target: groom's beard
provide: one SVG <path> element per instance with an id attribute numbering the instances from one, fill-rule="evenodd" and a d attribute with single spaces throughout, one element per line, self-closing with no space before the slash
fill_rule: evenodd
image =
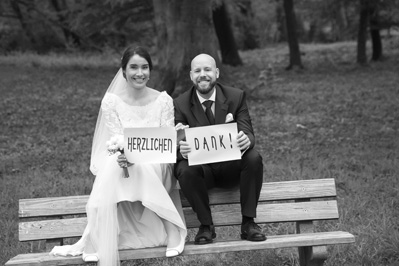
<path id="1" fill-rule="evenodd" d="M 209 84 L 206 88 L 202 88 L 197 84 L 199 83 L 194 84 L 194 88 L 195 86 L 196 90 L 202 94 L 207 94 L 214 88 L 216 84 L 216 80 L 214 81 L 209 83 Z"/>

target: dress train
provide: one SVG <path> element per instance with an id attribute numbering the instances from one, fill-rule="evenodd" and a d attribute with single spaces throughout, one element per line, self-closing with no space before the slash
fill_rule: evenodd
<path id="1" fill-rule="evenodd" d="M 179 254 L 183 251 L 187 232 L 182 211 L 179 192 L 176 188 L 176 179 L 172 176 L 173 170 L 173 164 L 135 164 L 128 168 L 130 178 L 123 177 L 123 172 L 116 162 L 116 155 L 112 155 L 98 172 L 86 208 L 88 223 L 80 240 L 73 245 L 55 247 L 50 254 L 66 256 L 70 255 L 75 256 L 80 255 L 84 252 L 88 254 L 95 252 L 99 255 L 98 265 L 107 266 L 113 266 L 120 265 L 118 249 L 133 249 L 158 246 L 164 246 L 176 250 Z"/>

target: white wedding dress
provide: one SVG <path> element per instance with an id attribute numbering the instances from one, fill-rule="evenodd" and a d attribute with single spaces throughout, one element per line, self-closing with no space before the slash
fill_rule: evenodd
<path id="1" fill-rule="evenodd" d="M 99 258 L 99 265 L 106 266 L 119 265 L 119 258 L 118 249 L 133 249 L 157 246 L 166 246 L 179 252 L 183 251 L 187 232 L 182 211 L 179 192 L 176 188 L 176 180 L 173 175 L 173 164 L 138 164 L 128 167 L 129 177 L 125 178 L 122 170 L 117 163 L 117 155 L 108 155 L 104 142 L 104 154 L 97 156 L 103 160 L 97 160 L 97 165 L 91 165 L 92 172 L 96 172 L 96 178 L 86 207 L 88 223 L 80 240 L 73 245 L 55 247 L 50 254 L 65 256 L 69 255 L 76 256 L 84 253 L 97 253 Z M 161 92 L 155 101 L 145 106 L 131 106 L 124 102 L 120 97 L 115 94 L 107 92 L 103 99 L 101 107 L 102 114 L 109 135 L 123 135 L 123 128 L 132 127 L 174 127 L 174 111 L 172 98 L 165 92 Z"/>

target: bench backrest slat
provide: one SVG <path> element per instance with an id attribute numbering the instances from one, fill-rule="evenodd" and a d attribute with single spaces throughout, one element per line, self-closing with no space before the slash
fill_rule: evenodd
<path id="1" fill-rule="evenodd" d="M 19 222 L 19 241 L 23 241 L 40 240 L 73 237 L 79 237 L 82 235 L 87 223 L 87 217 L 83 217 L 79 218 L 72 218 L 53 220 L 46 220 L 27 222 Z"/>
<path id="2" fill-rule="evenodd" d="M 281 222 L 294 221 L 317 220 L 338 219 L 338 209 L 336 200 L 329 200 L 327 201 L 291 202 L 283 203 L 262 204 L 258 205 L 256 222 L 260 223 Z M 47 220 L 28 222 L 21 222 L 19 228 L 20 241 L 24 241 L 46 239 L 81 236 L 86 224 L 86 217 L 80 218 L 70 218 L 55 220 Z M 233 204 L 231 205 L 217 205 L 212 207 L 213 218 L 215 225 L 237 225 L 241 223 L 240 204 Z M 194 212 L 189 207 L 184 209 L 184 213 L 186 222 L 188 228 L 198 227 L 199 223 Z"/>
<path id="3" fill-rule="evenodd" d="M 297 221 L 316 220 L 326 220 L 339 218 L 337 203 L 334 199 L 330 201 L 304 202 L 298 203 L 286 203 L 264 204 L 258 204 L 256 222 L 261 224 L 265 223 Z M 212 215 L 213 221 L 216 226 L 225 225 L 238 225 L 242 223 L 241 208 L 239 204 L 235 204 L 233 205 L 220 205 L 212 207 Z M 184 210 L 187 228 L 198 227 L 200 224 L 195 214 L 190 207 Z"/>
<path id="4" fill-rule="evenodd" d="M 336 197 L 335 180 L 331 178 L 329 179 L 303 180 L 280 182 L 268 182 L 264 183 L 262 189 L 260 197 L 260 202 L 268 201 L 289 200 L 313 198 Z M 87 194 L 86 196 L 59 197 L 53 198 L 47 198 L 25 199 L 20 200 L 19 209 L 19 217 L 27 217 L 52 216 L 74 214 L 86 214 L 85 208 L 88 198 Z M 210 204 L 213 205 L 239 203 L 239 193 L 238 189 L 232 190 L 214 189 L 210 191 Z M 184 207 L 189 206 L 186 199 L 182 196 L 182 203 Z"/>
<path id="5" fill-rule="evenodd" d="M 86 214 L 86 204 L 89 197 L 87 194 L 83 196 L 54 197 L 45 198 L 23 199 L 19 200 L 19 217 L 26 217 L 53 216 L 61 215 Z"/>

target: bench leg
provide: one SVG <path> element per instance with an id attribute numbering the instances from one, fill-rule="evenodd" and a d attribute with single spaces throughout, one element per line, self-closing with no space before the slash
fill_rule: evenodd
<path id="1" fill-rule="evenodd" d="M 298 250 L 300 262 L 300 266 L 323 266 L 324 262 L 327 258 L 328 255 L 326 246 L 311 246 L 307 247 L 299 247 Z M 314 226 L 312 221 L 303 221 L 301 222 L 297 222 L 296 225 L 296 229 L 297 233 L 313 233 L 314 231 Z"/>
<path id="2" fill-rule="evenodd" d="M 327 250 L 326 246 L 316 246 L 312 247 L 299 247 L 298 250 L 300 262 L 300 266 L 323 266 L 324 263 L 327 258 Z"/>

